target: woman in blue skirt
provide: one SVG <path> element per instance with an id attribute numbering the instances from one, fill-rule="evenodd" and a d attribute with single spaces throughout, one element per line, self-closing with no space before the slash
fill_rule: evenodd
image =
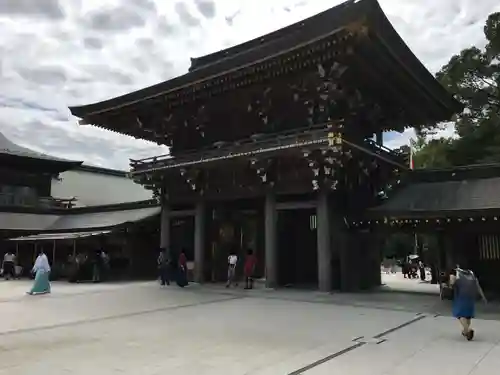
<path id="1" fill-rule="evenodd" d="M 486 304 L 487 301 L 482 289 L 476 277 L 472 271 L 467 269 L 461 269 L 458 265 L 456 269 L 450 276 L 450 286 L 452 286 L 454 291 L 453 306 L 453 316 L 460 321 L 462 328 L 462 335 L 469 341 L 473 339 L 474 335 L 474 331 L 471 327 L 471 321 L 475 316 L 475 304 L 478 293 Z"/>
<path id="2" fill-rule="evenodd" d="M 42 250 L 38 256 L 33 267 L 32 271 L 35 275 L 34 283 L 31 289 L 27 294 L 34 295 L 42 294 L 46 294 L 51 292 L 49 277 L 51 269 L 47 257 Z"/>

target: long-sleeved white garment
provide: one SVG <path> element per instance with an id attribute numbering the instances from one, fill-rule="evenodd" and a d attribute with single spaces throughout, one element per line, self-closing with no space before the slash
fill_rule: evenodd
<path id="1" fill-rule="evenodd" d="M 51 269 L 49 263 L 47 256 L 44 254 L 40 254 L 37 258 L 33 267 L 33 272 L 35 272 L 39 270 L 41 270 L 45 272 L 50 272 Z"/>

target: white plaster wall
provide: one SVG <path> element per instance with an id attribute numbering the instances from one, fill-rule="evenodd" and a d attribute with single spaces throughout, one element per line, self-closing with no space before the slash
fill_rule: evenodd
<path id="1" fill-rule="evenodd" d="M 113 204 L 138 201 L 152 199 L 152 192 L 145 189 L 140 185 L 125 177 L 115 176 L 93 172 L 76 170 L 72 170 L 60 174 L 61 181 L 53 179 L 51 187 L 51 195 L 55 198 L 77 198 L 77 206 L 90 206 L 108 204 Z"/>

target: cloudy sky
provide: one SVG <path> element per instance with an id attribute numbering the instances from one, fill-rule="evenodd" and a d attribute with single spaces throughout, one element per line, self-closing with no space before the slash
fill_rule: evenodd
<path id="1" fill-rule="evenodd" d="M 76 119 L 71 117 L 66 106 L 95 102 L 144 87 L 186 72 L 190 58 L 228 47 L 295 22 L 338 4 L 340 0 L 42 0 L 0 0 L 0 131 L 15 142 L 35 150 L 110 168 L 128 169 L 128 159 L 150 156 L 166 151 L 152 144 L 87 126 L 78 126 Z M 416 54 L 432 72 L 438 70 L 453 54 L 466 47 L 483 43 L 482 29 L 488 13 L 500 10 L 500 2 L 496 0 L 380 0 L 381 5 L 397 30 Z M 395 146 L 406 143 L 413 134 L 410 130 L 401 135 L 389 135 L 388 144 Z"/>

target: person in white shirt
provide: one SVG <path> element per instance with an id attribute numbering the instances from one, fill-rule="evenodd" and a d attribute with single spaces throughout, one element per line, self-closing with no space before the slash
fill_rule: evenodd
<path id="1" fill-rule="evenodd" d="M 14 278 L 16 277 L 15 266 L 16 256 L 12 253 L 9 251 L 4 255 L 2 267 L 3 269 L 3 275 L 5 279 L 5 280 L 9 280 L 9 278 Z"/>
<path id="2" fill-rule="evenodd" d="M 228 257 L 228 270 L 226 288 L 229 288 L 235 281 L 236 266 L 238 261 L 238 256 L 237 256 L 235 251 L 231 251 L 230 255 Z M 237 281 L 234 286 L 238 286 Z"/>
<path id="3" fill-rule="evenodd" d="M 42 250 L 38 256 L 33 267 L 32 272 L 35 273 L 35 278 L 34 283 L 31 290 L 27 294 L 33 295 L 50 293 L 51 289 L 49 279 L 51 268 L 47 257 Z"/>

